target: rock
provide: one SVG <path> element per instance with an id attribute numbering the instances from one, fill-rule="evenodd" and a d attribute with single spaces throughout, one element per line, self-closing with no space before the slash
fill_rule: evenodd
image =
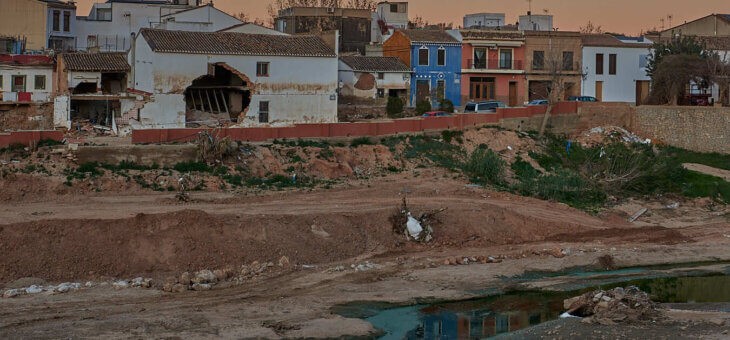
<path id="1" fill-rule="evenodd" d="M 212 271 L 205 269 L 204 270 L 198 271 L 195 276 L 192 280 L 193 283 L 202 284 L 209 283 L 213 283 L 217 282 L 217 277 Z"/>
<path id="2" fill-rule="evenodd" d="M 172 289 L 175 284 L 175 283 L 166 282 L 163 286 L 162 289 L 163 291 L 168 292 L 172 292 Z"/>
<path id="3" fill-rule="evenodd" d="M 170 284 L 170 286 L 175 285 L 173 284 L 178 283 L 178 278 L 172 277 L 170 276 L 165 279 L 165 282 L 166 284 Z"/>
<path id="4" fill-rule="evenodd" d="M 129 287 L 129 283 L 127 281 L 121 280 L 113 283 L 112 286 L 116 289 L 122 289 L 127 288 Z"/>
<path id="5" fill-rule="evenodd" d="M 252 267 L 254 271 L 258 269 L 260 265 L 259 261 L 254 261 L 251 263 L 251 267 Z"/>
<path id="6" fill-rule="evenodd" d="M 55 290 L 58 292 L 63 293 L 67 292 L 74 288 L 73 284 L 68 282 L 66 282 L 58 285 Z"/>
<path id="7" fill-rule="evenodd" d="M 206 291 L 211 289 L 212 288 L 211 284 L 205 283 L 196 283 L 192 285 L 192 289 L 196 291 Z"/>
<path id="8" fill-rule="evenodd" d="M 186 286 L 190 284 L 192 277 L 192 276 L 189 272 L 185 272 L 181 274 L 179 281 L 179 283 Z"/>
<path id="9" fill-rule="evenodd" d="M 269 262 L 265 265 L 268 267 L 274 267 L 274 263 L 273 262 Z"/>
<path id="10" fill-rule="evenodd" d="M 289 259 L 285 256 L 282 256 L 279 261 L 278 263 L 280 267 L 285 267 L 290 265 Z"/>
<path id="11" fill-rule="evenodd" d="M 22 294 L 22 291 L 18 289 L 9 289 L 11 290 L 6 290 L 3 294 L 3 298 L 10 298 L 15 297 Z"/>
<path id="12" fill-rule="evenodd" d="M 40 293 L 44 290 L 43 289 L 35 285 L 32 285 L 24 290 L 28 294 L 35 294 Z"/>
<path id="13" fill-rule="evenodd" d="M 179 293 L 188 290 L 188 287 L 189 286 L 178 283 L 179 284 L 175 284 L 171 287 L 171 291 Z"/>
<path id="14" fill-rule="evenodd" d="M 445 259 L 444 261 L 444 265 L 450 265 L 451 263 L 450 259 Z"/>
<path id="15" fill-rule="evenodd" d="M 580 296 L 576 296 L 576 297 L 565 299 L 563 303 L 564 309 L 568 310 L 573 304 L 581 299 L 581 297 Z"/>
<path id="16" fill-rule="evenodd" d="M 723 326 L 725 322 L 723 319 L 712 318 L 714 319 L 710 319 L 709 322 L 715 325 L 719 326 Z"/>
<path id="17" fill-rule="evenodd" d="M 602 298 L 603 301 L 608 302 L 612 300 L 611 297 L 604 295 Z"/>
<path id="18" fill-rule="evenodd" d="M 213 271 L 213 273 L 216 277 L 218 279 L 222 281 L 226 280 L 228 277 L 228 275 L 226 271 L 219 269 L 217 269 Z"/>
<path id="19" fill-rule="evenodd" d="M 92 287 L 96 284 L 95 283 L 91 281 L 87 281 L 84 286 L 88 288 Z"/>

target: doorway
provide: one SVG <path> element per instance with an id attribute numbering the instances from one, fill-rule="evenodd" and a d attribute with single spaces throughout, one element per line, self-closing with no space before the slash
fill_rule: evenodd
<path id="1" fill-rule="evenodd" d="M 495 87 L 494 84 L 494 78 L 472 77 L 470 79 L 470 99 L 475 101 L 486 100 L 493 100 L 494 98 Z"/>
<path id="2" fill-rule="evenodd" d="M 429 96 L 430 92 L 430 85 L 429 80 L 417 80 L 416 87 L 416 104 L 419 102 L 424 101 L 428 101 Z"/>
<path id="3" fill-rule="evenodd" d="M 515 107 L 518 106 L 517 93 L 517 82 L 509 82 L 509 104 L 507 104 L 511 107 Z"/>
<path id="4" fill-rule="evenodd" d="M 636 81 L 636 99 L 635 97 L 636 103 L 634 105 L 639 106 L 646 102 L 646 100 L 649 94 L 650 82 L 648 81 Z"/>
<path id="5" fill-rule="evenodd" d="M 603 81 L 596 81 L 595 86 L 595 94 L 596 98 L 599 102 L 602 101 L 603 101 L 602 95 L 603 89 Z"/>

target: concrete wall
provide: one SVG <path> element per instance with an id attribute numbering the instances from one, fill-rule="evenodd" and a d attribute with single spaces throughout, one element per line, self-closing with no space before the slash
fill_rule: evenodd
<path id="1" fill-rule="evenodd" d="M 256 125 L 284 125 L 296 123 L 325 123 L 336 122 L 337 118 L 338 59 L 334 57 L 290 57 L 268 56 L 217 55 L 154 53 L 144 39 L 138 38 L 133 53 L 133 75 L 130 80 L 130 87 L 153 95 L 151 101 L 164 100 L 164 105 L 147 104 L 143 110 L 145 119 L 142 123 L 148 127 L 177 125 L 184 124 L 185 103 L 183 94 L 185 90 L 195 79 L 208 73 L 208 64 L 225 63 L 249 79 L 253 86 L 252 97 L 249 107 L 240 123 L 247 126 Z M 269 123 L 259 123 L 259 106 L 262 101 L 269 101 Z M 256 77 L 257 62 L 269 62 L 269 77 Z M 183 113 L 183 121 L 178 117 L 180 109 Z"/>
<path id="2" fill-rule="evenodd" d="M 214 32 L 236 25 L 243 23 L 243 22 L 222 11 L 215 8 L 212 6 L 202 6 L 192 10 L 183 11 L 163 17 L 163 23 L 158 26 L 154 27 L 155 28 L 170 30 L 195 31 L 206 32 Z"/>
<path id="3" fill-rule="evenodd" d="M 581 92 L 583 96 L 596 96 L 596 82 L 599 81 L 603 82 L 602 95 L 602 101 L 607 102 L 619 102 L 636 103 L 636 81 L 651 81 L 650 77 L 646 73 L 646 67 L 641 67 L 641 60 L 649 55 L 651 49 L 645 48 L 603 47 L 589 47 L 587 46 L 583 48 L 583 60 L 582 64 L 584 72 L 586 76 L 582 83 Z M 609 74 L 609 54 L 617 54 L 616 69 L 616 75 Z M 596 74 L 596 54 L 603 54 L 603 74 Z"/>
<path id="4" fill-rule="evenodd" d="M 639 136 L 650 138 L 656 141 L 660 141 L 675 146 L 695 151 L 708 152 L 730 153 L 730 108 L 702 107 L 652 106 L 641 106 L 636 108 L 635 131 Z"/>
<path id="5" fill-rule="evenodd" d="M 0 31 L 3 36 L 25 36 L 27 39 L 26 49 L 30 50 L 43 50 L 46 46 L 46 27 L 47 19 L 46 4 L 42 2 L 34 0 L 2 0 L 0 3 Z"/>

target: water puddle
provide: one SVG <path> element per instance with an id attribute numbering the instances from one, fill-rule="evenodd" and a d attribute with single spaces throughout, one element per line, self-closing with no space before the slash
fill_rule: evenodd
<path id="1" fill-rule="evenodd" d="M 714 274 L 715 275 L 645 278 L 638 279 L 624 278 L 624 282 L 614 282 L 567 292 L 531 291 L 518 291 L 473 300 L 397 307 L 375 303 L 359 303 L 336 307 L 334 312 L 344 316 L 362 318 L 384 332 L 380 339 L 439 339 L 488 338 L 497 337 L 551 320 L 557 319 L 563 312 L 563 300 L 597 288 L 608 289 L 618 286 L 634 285 L 650 294 L 655 301 L 676 303 L 683 302 L 697 303 L 718 302 L 730 302 L 730 275 Z"/>

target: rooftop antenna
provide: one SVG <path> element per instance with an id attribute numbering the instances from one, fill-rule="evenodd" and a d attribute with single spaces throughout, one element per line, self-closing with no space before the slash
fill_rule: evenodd
<path id="1" fill-rule="evenodd" d="M 532 2 L 534 0 L 527 0 L 528 4 L 528 15 L 530 15 L 532 11 L 532 6 L 531 8 Z"/>
<path id="2" fill-rule="evenodd" d="M 673 16 L 672 14 L 668 14 L 667 17 L 670 29 L 672 26 L 673 28 L 672 23 Z"/>
<path id="3" fill-rule="evenodd" d="M 664 31 L 665 27 L 665 20 L 663 17 L 659 19 L 659 20 L 661 24 L 661 30 Z"/>

